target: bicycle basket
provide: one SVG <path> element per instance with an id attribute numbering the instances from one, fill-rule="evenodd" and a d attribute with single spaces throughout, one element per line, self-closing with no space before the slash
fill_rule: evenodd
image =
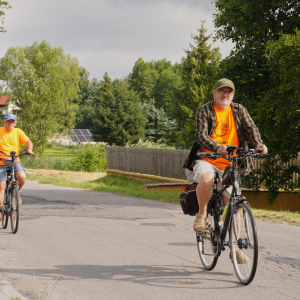
<path id="1" fill-rule="evenodd" d="M 228 165 L 225 169 L 222 177 L 222 184 L 224 185 L 228 185 L 226 184 L 231 183 L 231 179 L 232 165 Z"/>
<path id="2" fill-rule="evenodd" d="M 189 214 L 187 215 L 195 216 L 197 212 L 198 214 L 199 208 L 196 192 L 197 183 L 192 183 L 194 184 L 189 185 L 184 189 L 182 194 L 180 196 L 180 203 L 184 214 Z"/>

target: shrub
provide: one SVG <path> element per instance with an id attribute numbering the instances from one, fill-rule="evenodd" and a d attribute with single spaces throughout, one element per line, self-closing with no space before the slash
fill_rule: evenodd
<path id="1" fill-rule="evenodd" d="M 103 171 L 106 169 L 106 163 L 107 165 L 106 156 L 106 149 L 105 145 L 97 145 L 87 144 L 89 145 L 85 145 L 79 150 L 78 150 L 76 158 L 72 158 L 71 160 L 72 168 L 76 171 L 84 171 L 88 172 Z"/>

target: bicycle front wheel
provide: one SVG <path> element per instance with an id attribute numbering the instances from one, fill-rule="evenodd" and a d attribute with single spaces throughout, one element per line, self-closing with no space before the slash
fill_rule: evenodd
<path id="1" fill-rule="evenodd" d="M 11 216 L 10 214 L 11 220 L 11 229 L 13 234 L 17 233 L 19 224 L 19 190 L 17 185 L 13 185 L 11 192 Z"/>
<path id="2" fill-rule="evenodd" d="M 203 234 L 196 234 L 196 238 L 198 251 L 200 258 L 201 261 L 205 269 L 210 270 L 214 269 L 217 263 L 218 259 L 219 258 L 214 256 L 213 246 L 210 235 L 210 228 L 214 229 L 215 225 L 214 224 L 214 218 L 209 213 L 206 220 L 206 229 Z"/>
<path id="3" fill-rule="evenodd" d="M 233 227 L 235 225 L 233 219 L 231 223 L 230 234 L 229 240 L 230 238 L 231 257 L 236 275 L 241 283 L 246 285 L 252 282 L 256 272 L 258 260 L 258 241 L 257 234 L 254 217 L 250 207 L 247 203 L 244 202 L 237 205 L 237 211 L 235 214 L 235 219 L 237 235 L 237 239 L 236 240 Z"/>
<path id="4" fill-rule="evenodd" d="M 6 197 L 7 197 L 6 192 L 5 190 L 4 198 L 4 202 L 2 208 L 2 225 L 3 229 L 6 229 L 8 224 L 8 207 Z"/>

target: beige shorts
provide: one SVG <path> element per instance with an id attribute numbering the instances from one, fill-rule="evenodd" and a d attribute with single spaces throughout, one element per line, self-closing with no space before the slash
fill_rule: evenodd
<path id="1" fill-rule="evenodd" d="M 218 174 L 218 178 L 219 178 L 217 185 L 217 189 L 219 190 L 223 187 L 222 182 L 222 176 L 224 172 L 224 170 L 219 169 L 214 166 L 208 162 L 207 161 L 199 160 L 201 161 L 197 161 L 193 168 L 194 178 L 193 176 L 193 181 L 198 183 L 201 176 L 205 173 L 207 173 Z M 228 187 L 230 188 L 225 189 L 223 193 L 222 193 L 225 197 L 230 198 L 232 190 L 232 186 Z"/>

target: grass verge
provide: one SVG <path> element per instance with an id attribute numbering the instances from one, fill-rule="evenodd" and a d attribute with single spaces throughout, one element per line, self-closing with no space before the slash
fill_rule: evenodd
<path id="1" fill-rule="evenodd" d="M 33 170 L 27 169 L 27 178 L 31 180 L 36 180 L 42 183 L 52 184 L 62 186 L 86 189 L 97 191 L 116 193 L 149 199 L 175 203 L 179 203 L 179 192 L 164 192 L 146 191 L 144 187 L 144 183 L 150 183 L 147 181 L 139 181 L 125 177 L 109 175 L 107 177 L 106 173 L 97 173 L 62 171 L 53 170 L 35 169 Z M 257 218 L 265 219 L 280 222 L 285 222 L 300 226 L 300 213 L 296 213 L 285 211 L 273 211 L 257 209 L 252 209 L 254 216 Z"/>

